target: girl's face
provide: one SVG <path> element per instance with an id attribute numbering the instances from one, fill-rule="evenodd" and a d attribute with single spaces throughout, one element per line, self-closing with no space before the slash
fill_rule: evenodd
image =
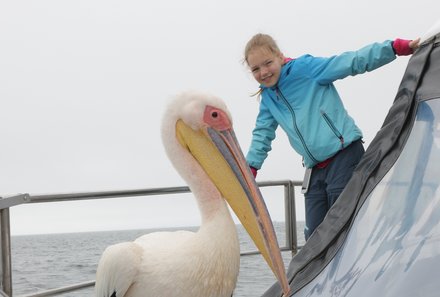
<path id="1" fill-rule="evenodd" d="M 272 52 L 267 49 L 260 47 L 252 50 L 248 53 L 247 62 L 250 69 L 253 75 L 257 82 L 267 87 L 271 87 L 275 85 L 278 81 L 280 74 L 282 65 L 284 64 L 284 58 L 282 54 L 276 54 Z"/>

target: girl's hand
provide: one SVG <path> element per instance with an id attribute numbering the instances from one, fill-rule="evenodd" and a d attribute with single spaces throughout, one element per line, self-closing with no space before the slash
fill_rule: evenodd
<path id="1" fill-rule="evenodd" d="M 409 42 L 409 46 L 413 51 L 417 49 L 418 47 L 419 49 L 420 41 L 420 37 L 416 39 Z"/>

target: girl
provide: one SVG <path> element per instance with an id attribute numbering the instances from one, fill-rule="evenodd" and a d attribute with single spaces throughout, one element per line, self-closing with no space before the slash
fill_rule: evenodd
<path id="1" fill-rule="evenodd" d="M 362 133 L 345 109 L 333 82 L 336 80 L 374 70 L 394 60 L 397 55 L 409 55 L 419 46 L 419 39 L 412 41 L 400 39 L 371 44 L 356 51 L 347 52 L 327 58 L 304 55 L 295 59 L 285 58 L 271 35 L 257 34 L 250 39 L 245 48 L 244 59 L 261 88 L 258 93 L 261 97 L 260 108 L 250 147 L 246 159 L 255 177 L 271 149 L 271 143 L 275 136 L 275 131 L 279 124 L 287 135 L 293 149 L 303 157 L 303 164 L 306 168 L 306 174 L 310 179 L 305 178 L 304 183 L 306 222 L 304 234 L 306 241 L 323 219 L 346 185 L 363 154 Z"/>

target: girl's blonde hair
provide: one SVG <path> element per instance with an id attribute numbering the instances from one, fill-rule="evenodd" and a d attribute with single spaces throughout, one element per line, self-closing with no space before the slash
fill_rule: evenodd
<path id="1" fill-rule="evenodd" d="M 270 51 L 271 53 L 278 54 L 276 55 L 281 54 L 281 52 L 275 40 L 269 35 L 261 33 L 258 33 L 251 38 L 246 45 L 244 53 L 244 63 L 245 61 L 247 65 L 249 61 L 247 61 L 249 53 L 253 50 L 257 48 L 263 48 Z"/>
<path id="2" fill-rule="evenodd" d="M 281 52 L 275 40 L 269 35 L 261 33 L 258 33 L 251 38 L 246 45 L 244 52 L 244 58 L 243 62 L 247 64 L 249 67 L 248 61 L 248 57 L 250 52 L 255 49 L 260 48 L 262 48 L 267 50 L 276 55 L 281 54 Z M 260 100 L 260 97 L 262 90 L 260 87 L 259 90 L 253 94 L 251 94 L 251 97 L 257 96 L 258 100 Z"/>

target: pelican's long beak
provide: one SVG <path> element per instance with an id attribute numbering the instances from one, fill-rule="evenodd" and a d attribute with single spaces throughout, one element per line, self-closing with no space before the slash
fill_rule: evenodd
<path id="1" fill-rule="evenodd" d="M 263 198 L 246 162 L 231 125 L 227 125 L 221 129 L 208 127 L 203 131 L 195 131 L 180 120 L 176 125 L 176 135 L 180 143 L 187 148 L 209 176 L 233 210 L 245 228 L 277 278 L 283 290 L 285 296 L 288 296 L 290 289 L 273 225 Z"/>

